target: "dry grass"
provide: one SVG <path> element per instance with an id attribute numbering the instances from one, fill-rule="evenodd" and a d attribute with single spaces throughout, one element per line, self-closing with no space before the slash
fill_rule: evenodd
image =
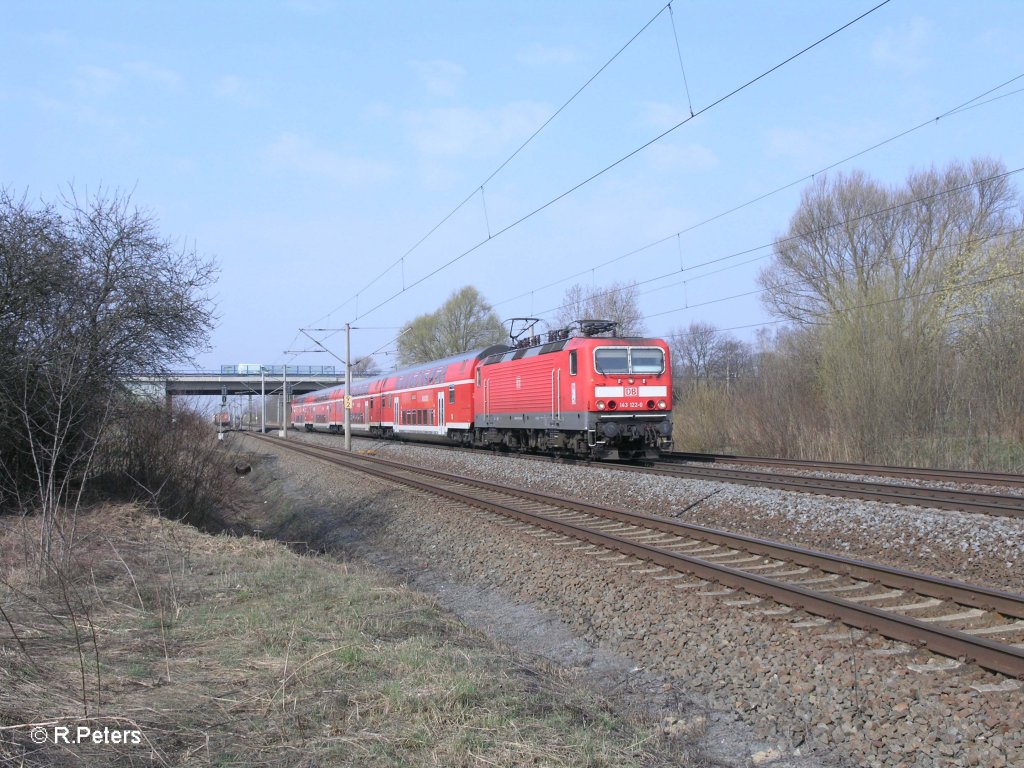
<path id="1" fill-rule="evenodd" d="M 355 567 L 325 558 L 299 556 L 280 544 L 248 538 L 213 537 L 126 506 L 93 511 L 83 516 L 72 566 L 66 573 L 39 577 L 32 549 L 39 533 L 34 518 L 0 520 L 0 765 L 478 765 L 610 766 L 675 764 L 667 745 L 548 671 L 527 668 L 444 615 L 429 598 Z M 32 724 L 141 730 L 141 745 L 35 745 L 30 738 Z"/>

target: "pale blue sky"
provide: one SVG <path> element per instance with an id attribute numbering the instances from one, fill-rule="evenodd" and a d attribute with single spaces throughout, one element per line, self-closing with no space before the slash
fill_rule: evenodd
<path id="1" fill-rule="evenodd" d="M 571 282 L 643 281 L 677 272 L 641 288 L 649 333 L 660 336 L 699 319 L 727 328 L 769 321 L 756 294 L 722 302 L 723 297 L 754 291 L 767 248 L 702 270 L 696 264 L 771 243 L 786 228 L 804 183 L 672 239 L 673 234 L 916 126 L 1024 72 L 1024 4 L 1018 0 L 972 2 L 894 1 L 381 307 L 368 312 L 419 278 L 514 222 L 655 137 L 690 114 L 667 10 L 484 188 L 487 217 L 479 193 L 397 267 L 363 290 L 467 196 L 665 5 L 661 2 L 372 2 L 5 2 L 0 34 L 6 62 L 0 77 L 0 185 L 52 201 L 70 181 L 80 192 L 119 187 L 159 218 L 161 230 L 216 258 L 223 269 L 216 291 L 221 320 L 201 367 L 240 362 L 283 363 L 283 350 L 310 348 L 297 329 L 354 322 L 354 355 L 385 346 L 399 325 L 437 305 L 464 283 L 477 286 L 505 318 L 553 310 Z M 672 10 L 695 112 L 876 5 L 870 0 L 752 2 L 674 2 Z M 841 166 L 896 184 L 911 170 L 979 156 L 999 157 L 1011 171 L 1024 165 L 1022 78 L 992 95 L 1003 98 L 943 119 Z M 335 362 L 323 354 L 304 354 L 289 362 L 318 365 Z M 605 263 L 666 236 L 668 241 L 598 269 Z M 341 336 L 327 343 L 342 355 Z"/>

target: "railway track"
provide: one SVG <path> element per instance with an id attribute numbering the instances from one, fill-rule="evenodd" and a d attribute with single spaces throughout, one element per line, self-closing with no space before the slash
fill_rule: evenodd
<path id="1" fill-rule="evenodd" d="M 773 466 L 839 472 L 841 467 L 859 468 L 868 474 L 875 466 L 792 460 L 779 460 L 697 453 L 672 453 L 650 466 L 604 462 L 593 462 L 531 454 L 515 453 L 516 459 L 587 464 L 615 470 L 649 473 L 754 486 L 797 492 L 1008 517 L 1024 517 L 1024 496 L 975 491 L 881 483 L 872 481 L 833 478 L 713 466 L 720 463 L 740 464 L 765 462 Z M 1005 485 L 1015 485 L 1015 479 L 1024 487 L 1024 476 L 890 467 L 890 475 L 936 481 L 982 483 L 981 477 L 1002 477 Z M 474 451 L 479 450 L 435 444 L 434 447 L 458 451 Z"/>
<path id="2" fill-rule="evenodd" d="M 551 531 L 567 541 L 575 540 L 617 552 L 624 560 L 653 564 L 664 579 L 687 573 L 771 601 L 928 649 L 943 656 L 974 661 L 981 667 L 1014 677 L 1024 677 L 1024 596 L 925 575 L 667 519 L 499 485 L 480 480 L 368 456 L 253 435 L 288 450 L 399 483 Z"/>
<path id="3" fill-rule="evenodd" d="M 665 475 L 733 483 L 800 492 L 900 504 L 1010 517 L 1024 517 L 1024 496 L 941 488 L 913 486 L 864 481 L 719 467 L 707 464 L 680 463 L 681 459 L 669 458 L 643 470 Z"/>
<path id="4" fill-rule="evenodd" d="M 915 479 L 927 481 L 1015 487 L 1024 487 L 1024 475 L 1007 473 L 960 470 L 950 470 L 882 465 L 872 465 L 841 462 L 772 458 L 723 454 L 675 452 L 666 455 L 667 460 L 723 465 L 748 465 L 820 472 L 826 472 Z"/>

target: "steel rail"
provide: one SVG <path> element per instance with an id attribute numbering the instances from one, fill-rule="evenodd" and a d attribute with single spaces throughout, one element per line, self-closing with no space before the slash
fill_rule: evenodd
<path id="1" fill-rule="evenodd" d="M 700 463 L 756 465 L 805 470 L 906 478 L 946 482 L 969 483 L 984 485 L 1002 485 L 1014 487 L 1024 487 L 1024 475 L 1013 473 L 864 464 L 845 462 L 748 456 L 742 455 L 685 452 L 665 453 L 665 460 L 688 461 Z"/>
<path id="2" fill-rule="evenodd" d="M 474 486 L 482 482 L 490 493 L 496 491 L 516 497 L 520 490 L 372 457 L 344 454 L 334 449 L 301 446 L 267 437 L 257 436 L 290 450 L 393 482 L 397 482 L 474 507 L 494 512 L 646 561 L 674 571 L 687 573 L 868 631 L 876 631 L 888 638 L 926 647 L 938 654 L 974 662 L 984 668 L 1014 677 L 1024 677 L 1024 649 L 995 642 L 957 630 L 945 628 L 780 581 L 655 546 L 644 544 L 508 505 L 422 480 L 409 475 L 423 474 L 443 482 Z M 574 509 L 591 506 L 569 500 L 527 492 L 534 499 L 559 506 L 568 500 Z M 1020 602 L 1024 597 L 989 591 Z M 659 523 L 671 522 L 655 518 Z"/>
<path id="3" fill-rule="evenodd" d="M 681 453 L 668 454 L 659 462 L 663 466 L 649 466 L 524 453 L 507 454 L 515 459 L 555 462 L 620 471 L 642 472 L 764 487 L 780 490 L 903 505 L 912 505 L 995 516 L 1024 517 L 1024 496 L 1009 495 L 838 479 L 751 470 L 730 469 L 708 466 L 715 459 L 744 463 L 742 457 Z M 431 447 L 447 450 L 475 452 L 480 449 L 434 443 Z M 697 461 L 701 466 L 686 466 L 676 463 L 683 460 Z M 1021 480 L 1024 484 L 1024 476 L 1008 475 Z M 424 445 L 414 441 L 410 444 Z"/>
<path id="4" fill-rule="evenodd" d="M 1024 517 L 1024 497 L 990 493 L 911 486 L 757 471 L 673 464 L 669 463 L 662 466 L 645 467 L 642 471 L 665 475 L 732 483 L 799 492 L 900 504 L 1011 517 Z"/>
<path id="5" fill-rule="evenodd" d="M 777 558 L 866 581 L 875 582 L 894 588 L 909 589 L 922 594 L 1018 618 L 1024 618 L 1024 595 L 1016 594 L 939 577 L 916 573 L 883 565 L 680 521 L 669 518 L 584 502 L 554 494 L 533 492 L 526 489 L 508 487 L 480 479 L 456 475 L 438 470 L 417 466 L 415 471 L 441 480 L 463 484 L 544 504 L 550 504 L 666 533 L 691 537 L 728 547 L 738 548 L 767 557 Z M 374 456 L 373 462 L 401 470 L 409 465 Z M 312 449 L 345 456 L 336 449 L 319 446 Z"/>

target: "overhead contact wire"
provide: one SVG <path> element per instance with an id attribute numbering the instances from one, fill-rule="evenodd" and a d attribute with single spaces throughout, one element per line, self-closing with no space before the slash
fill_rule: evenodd
<path id="1" fill-rule="evenodd" d="M 850 224 L 969 189 L 991 181 L 1010 177 L 1024 171 L 1024 166 L 1016 169 L 980 179 L 961 185 L 863 214 L 775 240 L 771 242 L 739 251 L 709 260 L 641 281 L 635 282 L 623 287 L 613 288 L 594 294 L 595 297 L 610 296 L 640 285 L 644 285 L 707 266 L 761 251 L 769 248 Z M 549 314 L 570 305 L 563 304 L 537 313 L 543 315 Z M 770 254 L 766 254 L 750 261 L 766 258 Z M 655 290 L 660 290 L 673 286 L 668 284 Z M 697 279 L 707 275 L 700 275 L 687 280 Z"/>
<path id="2" fill-rule="evenodd" d="M 475 196 L 479 189 L 482 193 L 483 186 L 493 179 L 560 114 L 658 18 L 671 4 L 666 4 L 565 102 L 543 123 L 504 161 L 451 211 L 424 235 L 397 260 L 366 284 L 359 292 L 364 292 L 389 272 L 401 261 L 404 268 L 404 259 L 411 254 Z M 350 299 L 343 304 L 319 318 L 316 322 L 331 314 L 349 303 Z"/>
<path id="3" fill-rule="evenodd" d="M 692 120 L 724 102 L 858 22 L 888 4 L 892 0 L 885 0 L 779 63 L 701 109 L 690 117 L 683 120 L 579 183 L 494 233 L 493 237 L 478 243 L 441 265 L 409 285 L 406 290 L 411 289 L 469 255 L 491 240 L 518 226 L 562 199 L 573 193 L 675 131 Z M 405 291 L 403 290 L 393 294 L 376 305 L 366 312 L 365 316 L 388 304 Z"/>
<path id="4" fill-rule="evenodd" d="M 647 243 L 627 252 L 593 266 L 538 287 L 532 290 L 544 290 L 607 266 L 666 242 L 777 194 L 868 153 L 917 131 L 932 125 L 945 118 L 983 106 L 1024 91 L 1020 89 L 983 101 L 979 100 L 1024 77 L 1022 73 L 938 115 L 875 144 L 834 162 L 802 177 L 671 234 Z M 499 306 L 524 297 L 525 293 L 497 302 L 493 306 Z"/>
<path id="5" fill-rule="evenodd" d="M 899 296 L 844 308 L 835 312 L 841 315 L 859 309 L 865 309 L 930 296 L 948 291 L 951 286 L 944 286 L 904 296 Z M 1024 269 L 1015 272 L 977 279 L 973 281 L 956 283 L 951 287 L 959 289 L 975 287 L 1011 278 L 1024 277 Z M 763 328 L 792 321 L 788 317 L 776 320 L 712 330 L 715 334 L 736 330 L 740 330 L 752 328 Z M 665 337 L 685 338 L 695 334 L 688 332 L 670 332 L 666 334 L 660 334 Z M 831 326 L 832 322 L 814 323 L 817 326 Z M 1005 234 L 1024 231 L 1019 229 L 999 234 Z M 742 295 L 749 295 L 765 291 L 761 290 L 747 293 Z M 737 297 L 726 297 L 716 301 L 724 301 Z M 683 311 L 682 308 L 671 311 Z"/>

